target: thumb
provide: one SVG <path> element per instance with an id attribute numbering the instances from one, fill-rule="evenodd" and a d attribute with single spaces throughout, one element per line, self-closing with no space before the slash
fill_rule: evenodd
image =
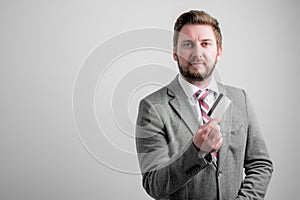
<path id="1" fill-rule="evenodd" d="M 218 117 L 213 119 L 208 123 L 212 124 L 216 124 L 216 125 L 220 123 L 221 122 L 221 118 Z"/>

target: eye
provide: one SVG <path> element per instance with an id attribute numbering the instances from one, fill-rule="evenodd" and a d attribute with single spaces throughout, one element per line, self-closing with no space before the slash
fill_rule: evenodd
<path id="1" fill-rule="evenodd" d="M 186 42 L 183 42 L 182 47 L 185 48 L 193 48 L 193 46 L 194 46 L 192 42 L 188 41 L 184 41 Z"/>
<path id="2" fill-rule="evenodd" d="M 206 47 L 212 46 L 212 42 L 210 41 L 203 41 L 201 44 L 201 46 L 204 48 L 208 48 Z"/>
<path id="3" fill-rule="evenodd" d="M 204 42 L 202 43 L 201 43 L 203 47 L 205 47 L 210 46 L 210 43 L 208 42 Z"/>

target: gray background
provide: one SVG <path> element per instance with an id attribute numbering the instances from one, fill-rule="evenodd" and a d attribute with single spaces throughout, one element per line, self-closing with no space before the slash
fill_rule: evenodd
<path id="1" fill-rule="evenodd" d="M 84 61 L 98 45 L 123 32 L 139 28 L 154 27 L 172 30 L 175 19 L 179 14 L 190 9 L 203 9 L 219 19 L 224 38 L 223 58 L 218 66 L 225 83 L 243 88 L 248 92 L 255 108 L 271 155 L 275 166 L 274 174 L 266 198 L 270 200 L 296 199 L 299 191 L 299 160 L 297 156 L 299 134 L 297 130 L 300 122 L 298 115 L 299 107 L 297 101 L 299 97 L 298 59 L 299 49 L 299 4 L 296 0 L 278 1 L 218 1 L 214 0 L 206 1 L 183 0 L 147 1 L 39 1 L 0 1 L 0 82 L 0 116 L 1 122 L 0 131 L 1 135 L 0 142 L 0 199 L 150 199 L 141 187 L 141 177 L 134 173 L 126 173 L 114 170 L 102 164 L 88 153 L 79 137 L 73 118 L 72 103 L 73 86 Z M 111 158 L 121 163 L 129 162 L 126 156 Z M 130 107 L 130 116 L 134 116 L 136 107 Z M 150 91 L 156 88 L 146 88 Z M 174 62 L 173 66 L 176 71 L 176 66 Z"/>

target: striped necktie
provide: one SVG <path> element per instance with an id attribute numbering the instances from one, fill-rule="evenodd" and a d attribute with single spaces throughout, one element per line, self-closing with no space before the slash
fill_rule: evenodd
<path id="1" fill-rule="evenodd" d="M 209 105 L 210 107 L 208 100 L 207 96 L 208 97 L 211 93 L 213 93 L 212 91 L 208 89 L 203 89 L 205 90 L 200 90 L 197 92 L 195 94 L 198 100 L 200 107 L 202 117 L 203 121 L 203 123 L 206 123 L 210 121 L 212 119 L 206 114 L 208 113 L 210 108 Z"/>
<path id="2" fill-rule="evenodd" d="M 207 97 L 214 92 L 208 89 L 203 89 L 205 90 L 200 90 L 195 93 L 196 96 L 198 100 L 200 107 L 203 123 L 204 124 L 210 121 L 212 119 L 206 114 L 209 112 L 210 108 L 210 104 Z M 218 155 L 217 152 L 214 152 L 213 154 L 216 159 L 217 159 Z"/>

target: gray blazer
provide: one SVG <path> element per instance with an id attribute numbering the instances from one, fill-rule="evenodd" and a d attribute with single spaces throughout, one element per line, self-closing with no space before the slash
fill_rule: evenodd
<path id="1" fill-rule="evenodd" d="M 194 112 L 191 107 L 185 94 L 176 77 L 169 85 L 149 95 L 140 102 L 139 110 L 136 127 L 136 146 L 141 170 L 143 178 L 143 186 L 147 193 L 156 199 L 197 199 L 202 200 L 263 199 L 265 195 L 271 176 L 273 168 L 268 152 L 254 113 L 247 96 L 243 90 L 227 86 L 219 85 L 219 91 L 232 100 L 230 107 L 227 110 L 220 124 L 223 137 L 223 144 L 219 151 L 217 166 L 212 163 L 210 154 L 204 158 L 198 157 L 198 149 L 193 145 L 192 140 L 193 135 L 198 129 L 200 124 Z"/>

